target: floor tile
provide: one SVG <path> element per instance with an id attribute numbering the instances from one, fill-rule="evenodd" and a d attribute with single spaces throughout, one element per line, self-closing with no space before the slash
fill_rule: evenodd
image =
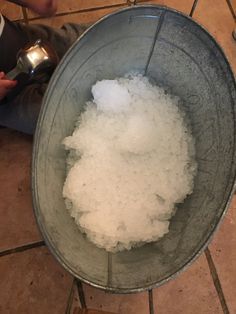
<path id="1" fill-rule="evenodd" d="M 40 19 L 35 20 L 30 23 L 34 23 L 38 24 L 40 23 L 53 27 L 59 27 L 66 23 L 70 22 L 71 23 L 76 23 L 83 24 L 94 23 L 99 19 L 106 15 L 111 13 L 117 11 L 117 8 L 112 8 L 108 9 L 101 9 L 94 11 L 84 13 L 80 13 L 62 16 L 56 16 L 52 18 Z"/>
<path id="2" fill-rule="evenodd" d="M 60 1 L 62 2 L 58 4 L 58 12 L 68 12 L 73 11 L 86 9 L 103 7 L 106 6 L 110 6 L 119 4 L 126 3 L 126 0 L 76 0 L 78 1 L 72 0 L 63 0 L 65 1 Z"/>
<path id="3" fill-rule="evenodd" d="M 67 310 L 69 310 L 69 314 L 80 314 L 81 311 L 81 305 L 78 293 L 78 290 L 76 285 L 76 281 L 74 280 L 72 289 L 71 294 L 72 297 L 70 302 L 70 309 Z M 81 313 L 82 314 L 83 312 Z"/>
<path id="4" fill-rule="evenodd" d="M 236 41 L 232 37 L 232 32 L 236 25 L 227 5 L 226 1 L 218 0 L 203 0 L 199 2 L 193 17 L 205 27 L 206 27 L 211 34 L 215 37 L 224 50 L 233 68 L 234 72 L 236 72 Z"/>
<path id="5" fill-rule="evenodd" d="M 9 314 L 60 314 L 64 314 L 72 281 L 71 277 L 55 260 L 49 252 L 46 247 L 29 250 L 21 253 L 13 254 L 0 258 L 0 271 L 1 275 L 0 286 L 0 313 Z"/>
<path id="6" fill-rule="evenodd" d="M 236 283 L 236 196 L 234 196 L 231 206 L 221 225 L 216 233 L 212 242 L 210 246 L 210 250 L 221 284 L 226 301 L 227 304 L 231 313 L 236 313 L 236 301 L 235 297 Z"/>
<path id="7" fill-rule="evenodd" d="M 94 288 L 88 285 L 84 285 L 85 296 L 86 298 L 87 307 L 93 309 L 106 311 L 118 314 L 145 314 L 149 313 L 148 296 L 146 292 L 134 294 L 129 294 L 125 295 L 105 293 L 104 291 Z"/>
<path id="8" fill-rule="evenodd" d="M 178 314 L 182 313 L 187 314 L 223 314 L 219 300 L 211 277 L 206 259 L 204 255 L 202 255 L 186 270 L 175 279 L 160 287 L 154 290 L 154 304 L 156 313 L 161 314 Z"/>
<path id="9" fill-rule="evenodd" d="M 13 20 L 22 19 L 23 17 L 22 11 L 21 7 L 14 4 L 10 3 L 6 1 L 0 1 L 0 5 L 1 7 L 0 9 L 1 13 L 7 17 L 11 20 Z"/>
<path id="10" fill-rule="evenodd" d="M 57 14 L 60 13 L 69 13 L 73 11 L 83 10 L 87 9 L 96 8 L 102 7 L 115 5 L 124 4 L 128 1 L 124 0 L 75 0 L 65 0 L 63 1 L 59 1 L 58 3 L 58 7 Z M 33 11 L 28 11 L 28 14 L 29 18 L 38 16 Z"/>
<path id="11" fill-rule="evenodd" d="M 69 314 L 114 314 L 110 312 L 99 311 L 97 310 L 86 309 L 88 310 L 83 309 L 85 310 L 78 308 L 77 308 L 71 313 Z"/>
<path id="12" fill-rule="evenodd" d="M 37 241 L 41 239 L 35 222 L 32 205 L 30 182 L 30 169 L 32 145 L 32 137 L 21 134 L 17 132 L 6 129 L 0 129 L 0 174 L 1 172 L 0 181 L 1 190 L 0 188 L 0 215 L 1 219 L 0 238 L 0 250 L 4 250 L 32 242 Z"/>
<path id="13" fill-rule="evenodd" d="M 140 4 L 144 5 L 147 4 L 154 4 L 167 6 L 174 9 L 178 10 L 187 14 L 189 14 L 193 3 L 193 0 L 187 0 L 183 1 L 175 0 L 151 0 L 153 1 L 138 0 L 137 3 Z"/>
<path id="14" fill-rule="evenodd" d="M 80 300 L 76 283 L 76 281 L 74 281 L 72 295 L 73 293 L 73 297 L 72 300 L 69 314 L 113 314 L 114 312 L 113 313 L 109 312 L 106 311 L 106 312 L 100 310 L 92 309 L 91 308 L 86 310 L 87 309 L 82 309 L 81 303 Z"/>

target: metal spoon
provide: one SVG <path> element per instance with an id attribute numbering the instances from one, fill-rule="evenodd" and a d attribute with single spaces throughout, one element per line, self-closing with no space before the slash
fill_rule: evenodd
<path id="1" fill-rule="evenodd" d="M 32 76 L 39 73 L 48 72 L 53 70 L 57 66 L 58 62 L 58 57 L 54 49 L 50 45 L 45 43 L 40 40 L 37 40 L 34 45 L 25 47 L 25 48 L 20 50 L 17 56 L 17 64 L 15 68 L 6 74 L 8 79 L 14 79 L 18 74 L 22 73 L 26 73 Z"/>

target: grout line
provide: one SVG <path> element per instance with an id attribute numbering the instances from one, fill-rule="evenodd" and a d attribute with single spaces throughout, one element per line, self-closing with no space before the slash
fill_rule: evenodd
<path id="1" fill-rule="evenodd" d="M 205 255 L 208 263 L 208 267 L 209 267 L 213 282 L 219 298 L 223 312 L 225 314 L 230 314 L 226 301 L 224 295 L 218 274 L 213 260 L 210 252 L 209 248 L 206 248 L 205 251 Z"/>
<path id="2" fill-rule="evenodd" d="M 151 5 L 155 5 L 155 3 L 150 3 L 150 0 L 136 0 L 134 4 L 134 5 L 145 4 L 146 3 Z M 159 3 L 159 5 L 163 6 L 164 7 L 168 6 L 167 5 Z"/>
<path id="3" fill-rule="evenodd" d="M 156 4 L 154 3 L 150 3 L 150 0 L 136 0 L 135 4 L 138 5 L 140 3 L 144 3 L 149 2 L 149 4 Z M 160 3 L 161 6 L 166 6 L 164 5 L 163 5 Z"/>
<path id="4" fill-rule="evenodd" d="M 72 282 L 72 284 L 69 295 L 67 303 L 67 305 L 66 309 L 65 314 L 69 314 L 71 313 L 72 303 L 73 305 L 74 293 L 74 286 L 76 279 L 74 278 Z"/>
<path id="5" fill-rule="evenodd" d="M 81 13 L 85 13 L 97 11 L 103 10 L 105 9 L 125 7 L 127 6 L 127 3 L 119 3 L 117 4 L 109 5 L 98 7 L 94 7 L 82 9 L 77 10 L 68 12 L 69 11 L 65 12 L 58 13 L 56 14 L 52 17 L 50 18 L 60 17 L 64 16 L 77 14 Z M 36 17 L 28 18 L 28 21 L 34 21 L 40 19 L 40 20 L 47 19 L 47 17 L 42 17 L 38 16 Z M 20 20 L 16 20 L 16 22 L 22 21 L 22 19 L 18 19 Z"/>
<path id="6" fill-rule="evenodd" d="M 78 291 L 78 293 L 82 309 L 87 309 L 86 303 L 85 296 L 82 283 L 80 280 L 76 279 L 76 283 Z"/>
<path id="7" fill-rule="evenodd" d="M 194 0 L 191 10 L 189 14 L 190 17 L 192 17 L 198 3 L 198 0 Z"/>
<path id="8" fill-rule="evenodd" d="M 233 6 L 230 0 L 226 0 L 228 7 L 231 13 L 233 18 L 234 18 L 234 21 L 236 21 L 236 14 L 234 10 Z"/>
<path id="9" fill-rule="evenodd" d="M 23 19 L 25 24 L 29 24 L 29 21 L 26 8 L 24 7 L 22 7 L 22 9 Z"/>
<path id="10" fill-rule="evenodd" d="M 151 289 L 152 290 L 148 290 L 149 304 L 149 312 L 150 314 L 154 314 L 154 310 L 153 297 L 153 290 Z"/>
<path id="11" fill-rule="evenodd" d="M 39 242 L 35 242 L 28 244 L 24 245 L 10 249 L 5 250 L 1 251 L 0 252 L 0 257 L 1 257 L 12 254 L 18 253 L 31 249 L 35 248 L 46 245 L 44 241 L 37 241 Z"/>
<path id="12" fill-rule="evenodd" d="M 150 0 L 136 0 L 135 3 L 137 5 L 140 3 L 150 2 Z"/>

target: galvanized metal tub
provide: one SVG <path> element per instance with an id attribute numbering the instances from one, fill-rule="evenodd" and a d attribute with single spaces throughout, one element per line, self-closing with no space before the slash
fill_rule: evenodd
<path id="1" fill-rule="evenodd" d="M 74 276 L 92 285 L 109 291 L 125 293 L 141 291 L 161 284 L 172 278 L 189 264 L 202 252 L 224 215 L 232 193 L 235 179 L 235 114 L 236 94 L 234 77 L 229 64 L 223 52 L 212 36 L 190 18 L 176 11 L 157 6 L 140 6 L 126 9 L 105 17 L 88 30 L 73 46 L 61 62 L 53 76 L 46 94 L 38 123 L 34 144 L 32 174 L 33 198 L 35 214 L 39 227 L 48 246 L 55 257 Z M 178 209 L 170 224 L 170 232 L 159 241 L 142 247 L 110 255 L 104 250 L 98 248 L 90 242 L 81 234 L 74 221 L 67 212 L 62 195 L 62 190 L 66 172 L 66 153 L 61 143 L 64 138 L 72 133 L 76 117 L 80 114 L 86 101 L 91 98 L 90 87 L 98 80 L 116 78 L 132 70 L 145 74 L 155 82 L 182 99 L 183 107 L 190 122 L 196 142 L 196 154 L 198 169 L 193 193 Z"/>

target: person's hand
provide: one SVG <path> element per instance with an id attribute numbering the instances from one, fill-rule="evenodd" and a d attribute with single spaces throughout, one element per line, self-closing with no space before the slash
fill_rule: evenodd
<path id="1" fill-rule="evenodd" d="M 16 86 L 17 82 L 18 81 L 12 80 L 7 79 L 4 72 L 0 72 L 0 102 L 12 89 L 13 88 Z"/>

